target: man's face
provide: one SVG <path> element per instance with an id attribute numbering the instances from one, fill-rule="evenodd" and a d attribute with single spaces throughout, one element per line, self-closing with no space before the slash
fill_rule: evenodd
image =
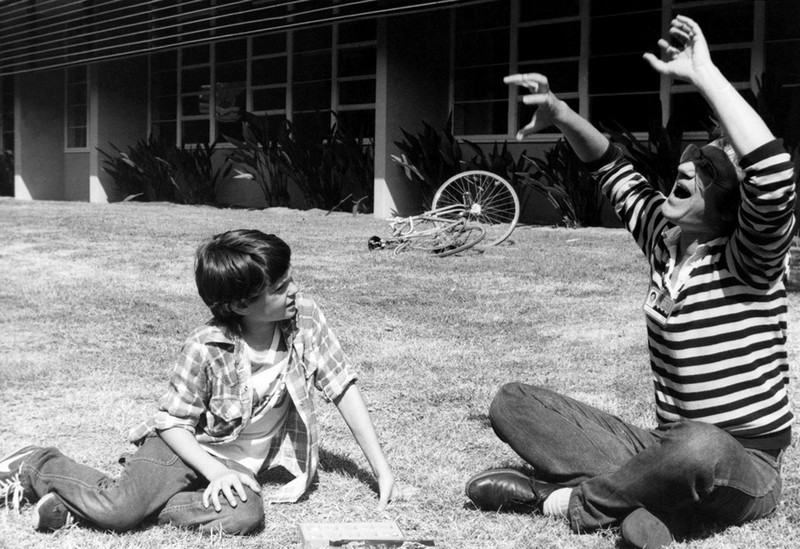
<path id="1" fill-rule="evenodd" d="M 696 146 L 690 145 L 683 154 L 678 169 L 678 175 L 671 191 L 662 207 L 662 213 L 666 218 L 686 231 L 719 233 L 726 225 L 722 215 L 730 216 L 731 212 L 722 212 L 723 206 L 728 201 L 726 194 L 731 192 L 717 183 L 720 176 L 717 164 L 725 159 L 719 158 L 713 162 Z"/>

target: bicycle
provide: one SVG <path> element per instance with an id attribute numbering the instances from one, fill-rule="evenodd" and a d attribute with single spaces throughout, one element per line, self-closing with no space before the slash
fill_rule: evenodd
<path id="1" fill-rule="evenodd" d="M 468 212 L 460 205 L 450 205 L 408 217 L 396 217 L 390 222 L 391 236 L 387 238 L 373 236 L 368 241 L 368 250 L 393 248 L 396 255 L 408 249 L 414 249 L 431 252 L 441 257 L 451 256 L 471 248 L 484 239 L 486 235 L 485 229 L 479 225 L 468 223 Z"/>
<path id="2" fill-rule="evenodd" d="M 520 212 L 520 204 L 517 194 L 508 181 L 493 173 L 481 170 L 470 170 L 455 175 L 446 180 L 437 190 L 432 200 L 432 211 L 451 205 L 460 205 L 467 213 L 467 221 L 480 225 L 486 230 L 487 246 L 495 246 L 505 241 L 513 232 L 519 220 Z M 412 175 L 421 180 L 425 180 L 425 176 L 402 154 L 391 156 L 392 160 L 404 168 L 406 178 L 413 179 Z"/>
<path id="3" fill-rule="evenodd" d="M 486 230 L 487 246 L 495 246 L 503 242 L 512 234 L 519 220 L 520 206 L 518 197 L 512 186 L 504 179 L 496 174 L 480 170 L 472 170 L 457 174 L 443 183 L 436 192 L 431 204 L 434 210 L 451 205 L 459 205 L 467 212 L 467 221 L 481 225 Z"/>

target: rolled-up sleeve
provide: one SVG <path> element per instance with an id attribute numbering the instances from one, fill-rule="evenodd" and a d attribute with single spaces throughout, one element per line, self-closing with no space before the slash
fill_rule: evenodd
<path id="1" fill-rule="evenodd" d="M 344 392 L 347 387 L 357 379 L 350 366 L 349 361 L 336 336 L 330 328 L 324 315 L 316 303 L 309 299 L 310 311 L 310 326 L 309 343 L 306 347 L 307 368 L 314 373 L 316 387 L 324 396 L 328 400 L 333 401 Z"/>

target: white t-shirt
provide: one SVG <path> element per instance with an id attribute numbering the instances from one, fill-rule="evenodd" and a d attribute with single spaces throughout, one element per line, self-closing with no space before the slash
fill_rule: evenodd
<path id="1" fill-rule="evenodd" d="M 250 421 L 243 429 L 235 440 L 224 443 L 201 443 L 202 447 L 212 455 L 225 459 L 230 459 L 239 463 L 257 474 L 263 465 L 272 440 L 280 431 L 286 419 L 291 403 L 284 380 L 288 364 L 288 352 L 279 362 L 277 356 L 281 341 L 280 331 L 276 329 L 270 348 L 264 351 L 256 351 L 245 343 L 244 350 L 246 359 L 250 362 L 251 372 L 251 382 L 254 392 L 254 407 Z"/>

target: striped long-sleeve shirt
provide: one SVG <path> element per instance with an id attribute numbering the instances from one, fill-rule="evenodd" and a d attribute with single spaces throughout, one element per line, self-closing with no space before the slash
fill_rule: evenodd
<path id="1" fill-rule="evenodd" d="M 752 447 L 778 447 L 786 444 L 793 418 L 787 394 L 789 364 L 786 349 L 787 323 L 787 299 L 783 281 L 785 261 L 794 231 L 795 188 L 792 162 L 779 141 L 771 141 L 744 157 L 740 163 L 746 175 L 741 185 L 741 202 L 737 225 L 732 235 L 707 242 L 696 251 L 690 270 L 673 288 L 666 277 L 670 264 L 670 247 L 681 230 L 662 217 L 661 206 L 665 199 L 613 147 L 592 166 L 605 194 L 649 261 L 651 288 L 668 291 L 675 303 L 666 324 L 646 317 L 650 359 L 655 390 L 657 420 L 662 423 L 686 419 L 708 422 L 723 429 Z"/>

